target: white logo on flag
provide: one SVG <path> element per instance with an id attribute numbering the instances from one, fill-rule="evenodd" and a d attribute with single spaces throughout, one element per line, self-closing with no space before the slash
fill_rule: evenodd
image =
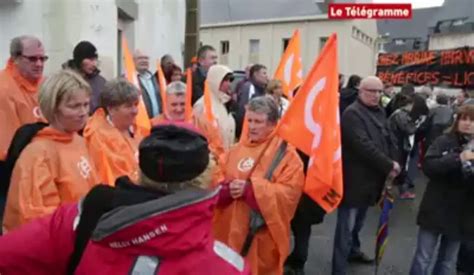
<path id="1" fill-rule="evenodd" d="M 324 77 L 317 82 L 311 90 L 307 97 L 305 104 L 304 120 L 306 128 L 313 134 L 312 150 L 316 148 L 320 145 L 322 133 L 322 129 L 321 125 L 314 120 L 313 115 L 313 107 L 316 101 L 317 96 L 323 91 L 326 83 L 326 78 Z M 313 158 L 312 156 L 308 165 L 311 166 L 313 162 Z"/>
<path id="2" fill-rule="evenodd" d="M 291 75 L 294 59 L 294 54 L 291 54 L 286 63 L 285 62 L 284 73 L 284 80 L 287 85 L 289 85 L 291 80 Z"/>

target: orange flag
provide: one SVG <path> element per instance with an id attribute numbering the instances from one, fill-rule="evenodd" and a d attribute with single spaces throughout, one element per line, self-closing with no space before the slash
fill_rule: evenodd
<path id="1" fill-rule="evenodd" d="M 301 85 L 302 81 L 302 72 L 301 49 L 301 42 L 299 30 L 295 30 L 295 31 L 281 59 L 278 67 L 275 73 L 274 78 L 279 79 L 282 83 L 284 94 L 291 100 L 293 96 L 293 92 L 297 87 Z"/>
<path id="2" fill-rule="evenodd" d="M 281 137 L 311 157 L 310 159 L 304 191 L 309 196 L 328 212 L 333 211 L 339 204 L 343 195 L 342 168 L 339 111 L 337 36 L 333 33 L 325 45 L 321 53 L 281 121 L 278 133 Z"/>
<path id="3" fill-rule="evenodd" d="M 137 73 L 131 52 L 129 48 L 128 49 L 128 44 L 126 39 L 124 35 L 122 35 L 122 40 L 123 54 L 125 69 L 125 75 L 127 80 L 135 85 L 140 90 L 140 86 L 138 82 L 138 78 Z M 138 108 L 138 113 L 136 117 L 136 125 L 139 131 L 145 136 L 149 134 L 151 127 L 151 123 L 147 113 L 146 108 L 142 96 L 140 96 Z"/>
<path id="4" fill-rule="evenodd" d="M 186 89 L 185 108 L 185 120 L 189 122 L 190 120 L 191 122 L 193 114 L 192 101 L 192 87 L 193 89 L 192 82 L 192 71 L 189 67 L 186 72 Z"/>
<path id="5" fill-rule="evenodd" d="M 212 109 L 212 104 L 211 93 L 207 79 L 205 82 L 204 89 L 204 110 L 206 117 L 207 120 L 212 126 L 217 127 L 217 122 L 214 116 Z"/>
<path id="6" fill-rule="evenodd" d="M 165 115 L 166 113 L 166 86 L 167 88 L 166 80 L 163 73 L 160 61 L 157 61 L 157 74 L 158 82 L 160 86 L 160 93 L 162 101 L 163 110 L 162 111 Z"/>
<path id="7" fill-rule="evenodd" d="M 249 127 L 248 122 L 247 113 L 246 111 L 243 122 L 242 129 L 240 137 L 239 142 L 245 142 L 248 138 Z"/>

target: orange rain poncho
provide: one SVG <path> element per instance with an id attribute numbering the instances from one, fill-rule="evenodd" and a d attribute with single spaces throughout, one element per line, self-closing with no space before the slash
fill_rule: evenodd
<path id="1" fill-rule="evenodd" d="M 115 185 L 115 181 L 118 177 L 127 176 L 134 182 L 138 182 L 138 147 L 143 137 L 136 130 L 133 137 L 122 133 L 108 121 L 104 109 L 99 108 L 89 120 L 84 130 L 84 136 L 89 153 L 97 169 L 101 182 L 110 185 Z"/>
<path id="2" fill-rule="evenodd" d="M 279 275 L 283 273 L 283 264 L 289 253 L 290 237 L 290 222 L 293 216 L 301 194 L 304 182 L 303 165 L 294 148 L 288 147 L 283 158 L 274 171 L 270 181 L 264 179 L 264 175 L 267 171 L 281 143 L 281 139 L 272 135 L 263 142 L 256 144 L 244 141 L 233 147 L 228 153 L 222 166 L 226 168 L 221 173 L 221 180 L 230 181 L 234 179 L 246 179 L 256 160 L 269 141 L 270 143 L 267 149 L 258 163 L 250 179 L 253 192 L 260 212 L 266 223 L 266 227 L 262 228 L 255 236 L 247 257 L 251 264 L 252 274 L 257 275 Z M 249 228 L 249 215 L 251 209 L 244 200 L 239 199 L 224 207 L 217 207 L 215 214 L 214 227 L 214 232 L 217 239 L 225 243 L 237 251 L 241 251 Z"/>
<path id="3" fill-rule="evenodd" d="M 83 139 L 77 134 L 72 134 L 61 132 L 50 127 L 46 127 L 37 134 L 30 144 L 26 146 L 17 161 L 13 170 L 6 206 L 3 224 L 5 232 L 10 231 L 31 220 L 52 213 L 59 206 L 64 203 L 76 202 L 90 190 L 98 182 L 94 166 L 90 161 L 87 149 Z"/>
<path id="4" fill-rule="evenodd" d="M 37 93 L 41 79 L 35 82 L 31 82 L 22 77 L 15 66 L 12 59 L 10 59 L 4 71 L 0 71 L 0 124 L 2 128 L 0 136 L 0 160 L 5 160 L 6 155 L 12 139 L 17 129 L 24 124 L 37 122 L 41 120 L 41 113 L 38 106 Z"/>

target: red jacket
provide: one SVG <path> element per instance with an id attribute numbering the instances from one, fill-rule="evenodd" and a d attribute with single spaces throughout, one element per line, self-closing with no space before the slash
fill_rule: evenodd
<path id="1" fill-rule="evenodd" d="M 85 250 L 75 274 L 132 274 L 132 270 L 143 274 L 191 274 L 196 275 L 213 274 L 250 274 L 248 264 L 235 252 L 223 244 L 214 240 L 211 233 L 213 210 L 216 199 L 216 192 L 191 190 L 181 192 L 129 206 L 119 207 L 103 215 L 97 225 Z M 56 210 L 53 215 L 36 220 L 0 238 L 0 275 L 27 274 L 45 275 L 66 274 L 67 266 L 74 247 L 75 235 L 74 227 L 78 217 L 78 205 L 67 205 Z"/>

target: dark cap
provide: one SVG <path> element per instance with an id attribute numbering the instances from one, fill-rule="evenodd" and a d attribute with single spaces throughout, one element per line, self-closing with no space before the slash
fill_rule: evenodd
<path id="1" fill-rule="evenodd" d="M 209 153 L 208 144 L 206 138 L 191 129 L 174 125 L 156 125 L 152 130 L 151 134 L 140 143 L 139 150 L 139 165 L 142 172 L 145 176 L 154 181 L 161 182 L 181 182 L 193 179 L 203 173 L 207 167 L 209 162 Z"/>
<path id="2" fill-rule="evenodd" d="M 80 65 L 84 59 L 88 58 L 92 59 L 94 58 L 98 58 L 98 55 L 96 47 L 90 42 L 88 41 L 80 41 L 75 47 L 73 51 L 73 59 L 76 64 L 76 65 Z"/>

